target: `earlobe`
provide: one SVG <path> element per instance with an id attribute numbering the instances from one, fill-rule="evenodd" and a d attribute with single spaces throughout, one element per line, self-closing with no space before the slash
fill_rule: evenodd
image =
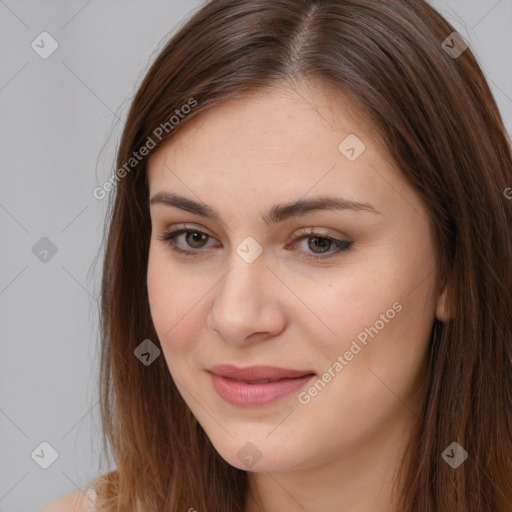
<path id="1" fill-rule="evenodd" d="M 438 300 L 436 312 L 436 317 L 439 321 L 443 322 L 447 322 L 453 318 L 453 312 L 451 306 L 449 302 L 448 285 L 445 285 L 442 290 L 441 294 L 439 295 Z"/>

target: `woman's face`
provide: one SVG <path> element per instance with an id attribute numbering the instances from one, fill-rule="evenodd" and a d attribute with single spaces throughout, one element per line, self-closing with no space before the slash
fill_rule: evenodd
<path id="1" fill-rule="evenodd" d="M 152 228 L 147 279 L 152 318 L 172 377 L 184 399 L 221 456 L 236 468 L 258 472 L 278 472 L 310 467 L 338 459 L 401 425 L 417 411 L 421 371 L 435 314 L 442 320 L 446 310 L 435 289 L 436 268 L 433 243 L 428 226 L 428 214 L 419 196 L 408 186 L 368 128 L 341 97 L 320 89 L 313 91 L 277 90 L 228 101 L 199 115 L 151 157 L 148 166 Z M 296 377 L 281 370 L 232 375 L 216 365 L 233 365 L 242 369 L 260 364 L 296 371 Z M 320 197 L 338 201 L 338 206 L 314 207 Z M 186 228 L 190 230 L 169 240 L 161 239 L 166 233 Z M 267 378 L 280 379 L 270 383 L 250 383 Z"/>

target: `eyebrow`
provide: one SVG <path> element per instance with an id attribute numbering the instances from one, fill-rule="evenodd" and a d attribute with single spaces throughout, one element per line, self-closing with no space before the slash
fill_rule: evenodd
<path id="1" fill-rule="evenodd" d="M 342 210 L 365 211 L 380 215 L 383 215 L 371 205 L 367 203 L 349 200 L 344 198 L 331 196 L 320 196 L 311 198 L 306 200 L 302 199 L 294 202 L 273 205 L 263 217 L 263 221 L 268 225 L 276 224 L 292 217 L 301 216 L 313 211 L 322 210 Z M 151 205 L 159 204 L 184 210 L 193 214 L 221 222 L 220 214 L 211 206 L 201 202 L 198 202 L 174 193 L 163 192 L 159 192 L 151 197 L 150 202 Z"/>

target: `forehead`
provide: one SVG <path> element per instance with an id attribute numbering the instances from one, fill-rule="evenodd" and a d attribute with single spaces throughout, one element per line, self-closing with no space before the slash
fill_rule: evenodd
<path id="1" fill-rule="evenodd" d="M 340 156 L 339 145 L 347 135 L 354 134 L 368 143 L 374 134 L 362 120 L 354 105 L 338 92 L 323 88 L 300 88 L 274 87 L 268 90 L 252 92 L 223 102 L 202 112 L 181 129 L 149 158 L 148 168 L 149 178 L 156 178 L 156 170 L 165 164 L 171 168 L 179 164 L 182 169 L 189 163 L 200 164 L 201 169 L 211 169 L 215 162 L 222 162 L 223 169 L 246 167 L 246 171 L 253 163 L 262 174 L 268 166 L 275 171 L 279 164 L 295 164 L 288 169 L 296 175 L 305 167 L 320 167 L 329 157 L 333 162 Z"/>
<path id="2" fill-rule="evenodd" d="M 200 113 L 180 130 L 150 157 L 148 164 L 148 181 L 151 195 L 161 191 L 171 191 L 224 208 L 228 197 L 233 208 L 247 209 L 253 201 L 261 208 L 262 202 L 272 203 L 295 200 L 308 194 L 341 194 L 346 198 L 370 203 L 380 210 L 384 202 L 397 205 L 395 196 L 404 197 L 406 185 L 366 119 L 347 98 L 328 89 L 303 89 L 278 88 L 231 99 Z M 356 158 L 347 158 L 347 144 L 357 151 Z"/>

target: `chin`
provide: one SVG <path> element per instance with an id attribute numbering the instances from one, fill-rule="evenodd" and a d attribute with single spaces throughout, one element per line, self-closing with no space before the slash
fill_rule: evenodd
<path id="1" fill-rule="evenodd" d="M 246 471 L 259 473 L 266 472 L 278 473 L 281 472 L 287 472 L 298 468 L 303 462 L 303 454 L 298 446 L 294 446 L 288 442 L 288 447 L 286 444 L 286 438 L 275 437 L 273 440 L 269 438 L 265 439 L 266 433 L 262 436 L 261 429 L 258 436 L 245 435 L 240 435 L 233 439 L 229 437 L 229 441 L 225 439 L 219 444 L 215 440 L 210 438 L 216 450 L 225 461 L 236 468 Z M 299 461 L 297 455 L 301 456 Z"/>

